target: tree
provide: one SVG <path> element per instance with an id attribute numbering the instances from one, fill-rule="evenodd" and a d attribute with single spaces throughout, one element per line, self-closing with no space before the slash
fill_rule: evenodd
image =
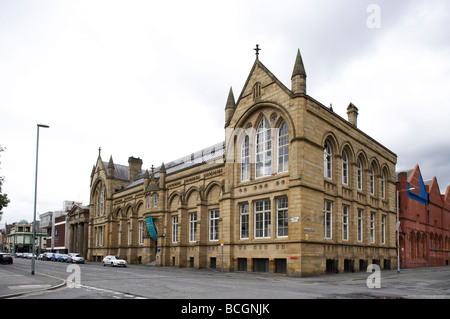
<path id="1" fill-rule="evenodd" d="M 8 205 L 10 201 L 7 196 L 7 194 L 3 194 L 2 191 L 2 187 L 4 179 L 4 177 L 2 176 L 0 176 L 0 220 L 1 220 L 3 212 L 3 208 L 8 206 Z M 0 153 L 4 151 L 5 149 L 7 149 L 0 145 Z"/>

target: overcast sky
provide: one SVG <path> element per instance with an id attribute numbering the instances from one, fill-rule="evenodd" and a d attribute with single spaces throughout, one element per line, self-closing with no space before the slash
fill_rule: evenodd
<path id="1" fill-rule="evenodd" d="M 127 165 L 128 156 L 143 158 L 143 169 L 171 161 L 224 140 L 224 110 L 230 86 L 238 98 L 255 59 L 253 48 L 260 44 L 260 61 L 288 88 L 297 50 L 301 51 L 307 74 L 307 94 L 327 106 L 332 104 L 334 111 L 344 118 L 350 101 L 359 108 L 358 127 L 398 155 L 397 170 L 406 170 L 419 163 L 424 180 L 437 176 L 442 194 L 450 183 L 450 141 L 449 137 L 450 97 L 450 1 L 416 0 L 377 1 L 351 0 L 310 0 L 144 1 L 52 1 L 0 0 L 0 144 L 8 149 L 0 155 L 0 176 L 6 177 L 2 190 L 12 201 L 5 210 L 0 226 L 24 219 L 32 222 L 36 150 L 36 124 L 41 123 L 51 126 L 40 131 L 37 214 L 62 209 L 63 200 L 74 200 L 89 204 L 90 176 L 100 146 L 102 159 L 106 162 L 112 154 L 115 163 Z"/>

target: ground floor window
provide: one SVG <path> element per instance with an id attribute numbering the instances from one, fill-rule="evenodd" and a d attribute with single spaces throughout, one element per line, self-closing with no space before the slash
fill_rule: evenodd
<path id="1" fill-rule="evenodd" d="M 247 258 L 238 258 L 238 271 L 247 271 Z"/>
<path id="2" fill-rule="evenodd" d="M 286 259 L 275 259 L 275 273 L 287 273 L 287 264 Z"/>
<path id="3" fill-rule="evenodd" d="M 253 259 L 253 271 L 256 272 L 268 272 L 269 270 L 269 259 L 265 258 L 257 258 Z"/>

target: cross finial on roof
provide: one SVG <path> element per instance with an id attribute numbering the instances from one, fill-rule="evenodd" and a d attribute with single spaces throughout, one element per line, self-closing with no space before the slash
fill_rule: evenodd
<path id="1" fill-rule="evenodd" d="M 259 53 L 259 51 L 262 49 L 259 48 L 259 44 L 256 44 L 256 48 L 253 49 L 256 51 L 256 56 L 258 59 Z"/>
<path id="2" fill-rule="evenodd" d="M 99 157 L 101 153 L 101 148 L 100 146 L 98 150 L 99 152 Z"/>

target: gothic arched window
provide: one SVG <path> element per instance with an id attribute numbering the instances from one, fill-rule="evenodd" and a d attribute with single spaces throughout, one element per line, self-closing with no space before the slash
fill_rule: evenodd
<path id="1" fill-rule="evenodd" d="M 242 142 L 241 149 L 241 181 L 246 181 L 250 179 L 250 152 L 249 141 L 249 137 L 247 134 Z"/>
<path id="2" fill-rule="evenodd" d="M 263 117 L 260 122 L 256 134 L 256 140 L 255 147 L 256 145 L 255 158 L 255 170 L 256 170 L 255 174 L 256 178 L 271 175 L 272 173 L 272 147 L 271 128 L 269 123 L 267 119 Z"/>
<path id="3" fill-rule="evenodd" d="M 348 185 L 348 157 L 346 152 L 345 149 L 342 153 L 342 184 Z"/>
<path id="4" fill-rule="evenodd" d="M 287 124 L 283 121 L 280 126 L 278 134 L 278 172 L 284 172 L 288 171 L 289 161 L 289 132 Z"/>
<path id="5" fill-rule="evenodd" d="M 332 178 L 332 150 L 330 142 L 327 140 L 325 141 L 324 150 L 324 177 L 328 178 Z"/>

